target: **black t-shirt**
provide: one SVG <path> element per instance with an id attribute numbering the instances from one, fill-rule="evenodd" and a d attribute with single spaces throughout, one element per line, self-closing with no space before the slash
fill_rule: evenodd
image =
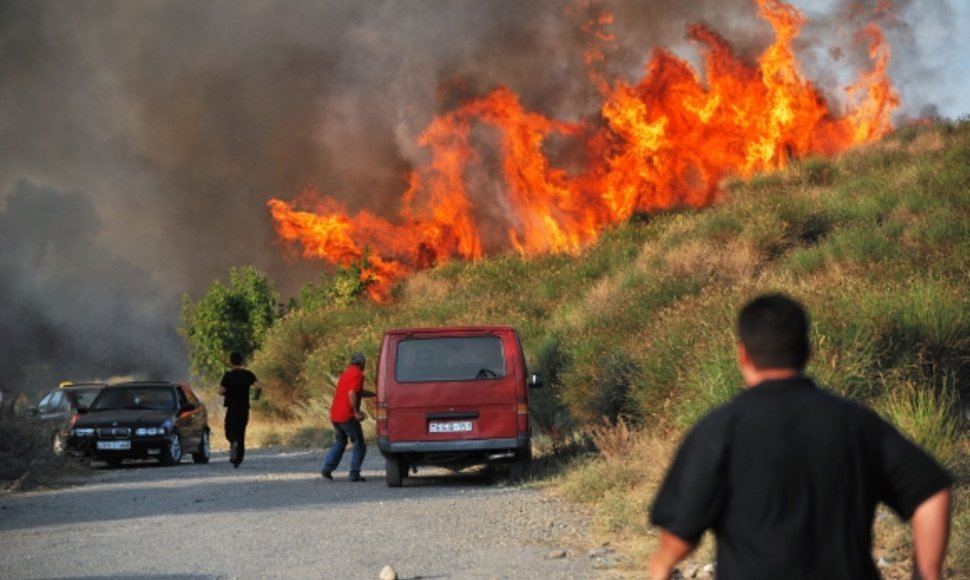
<path id="1" fill-rule="evenodd" d="M 224 406 L 235 409 L 248 409 L 250 404 L 249 401 L 250 387 L 257 382 L 257 378 L 254 373 L 246 369 L 238 368 L 225 372 L 219 384 L 225 388 L 224 402 Z"/>
<path id="2" fill-rule="evenodd" d="M 884 502 L 906 521 L 922 501 L 953 483 L 950 477 L 932 458 L 868 408 L 817 388 L 809 378 L 763 382 L 708 414 L 685 438 L 654 502 L 650 521 L 684 539 L 695 543 L 708 528 L 717 536 L 717 570 L 718 580 L 772 578 L 800 579 L 880 578 L 872 558 L 872 523 L 876 504 Z"/>

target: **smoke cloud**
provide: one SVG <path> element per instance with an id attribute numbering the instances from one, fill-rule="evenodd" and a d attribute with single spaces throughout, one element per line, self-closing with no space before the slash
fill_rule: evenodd
<path id="1" fill-rule="evenodd" d="M 516 0 L 348 0 L 273 2 L 266 0 L 166 0 L 161 2 L 0 0 L 0 301 L 3 340 L 0 382 L 30 388 L 27 383 L 118 374 L 185 375 L 185 354 L 175 334 L 181 293 L 197 298 L 231 267 L 250 264 L 268 273 L 286 297 L 319 276 L 322 265 L 287 258 L 279 246 L 265 204 L 272 197 L 291 199 L 308 185 L 346 203 L 349 212 L 364 209 L 394 219 L 408 170 L 428 156 L 416 140 L 431 119 L 463 99 L 506 85 L 517 93 L 526 108 L 566 122 L 596 118 L 599 101 L 582 58 L 592 39 L 583 26 L 605 10 L 614 14 L 601 71 L 605 78 L 639 79 L 654 47 L 666 46 L 693 62 L 697 57 L 684 32 L 689 23 L 704 22 L 733 44 L 741 56 L 755 57 L 772 37 L 750 0 L 520 2 Z M 902 96 L 901 116 L 967 115 L 966 89 L 953 84 L 960 44 L 942 46 L 939 38 L 968 38 L 956 0 L 927 7 L 910 0 L 879 18 L 893 47 L 892 75 Z M 797 46 L 807 73 L 835 102 L 865 56 L 865 45 L 852 42 L 854 12 L 848 2 L 792 1 L 811 18 Z M 861 2 L 863 17 L 872 18 L 880 3 Z"/>

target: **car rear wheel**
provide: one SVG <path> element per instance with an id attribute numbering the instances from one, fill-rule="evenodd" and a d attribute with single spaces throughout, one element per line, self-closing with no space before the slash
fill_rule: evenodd
<path id="1" fill-rule="evenodd" d="M 180 437 L 178 432 L 173 431 L 169 438 L 169 442 L 160 458 L 160 462 L 165 465 L 174 465 L 179 463 L 182 459 L 183 451 Z"/>
<path id="2" fill-rule="evenodd" d="M 403 479 L 404 471 L 406 467 L 400 457 L 395 455 L 388 455 L 385 462 L 386 470 L 386 482 L 388 487 L 401 487 Z"/>
<path id="3" fill-rule="evenodd" d="M 203 431 L 198 450 L 192 454 L 193 462 L 197 464 L 204 464 L 209 462 L 210 458 L 210 442 L 209 437 L 210 437 L 208 429 Z"/>

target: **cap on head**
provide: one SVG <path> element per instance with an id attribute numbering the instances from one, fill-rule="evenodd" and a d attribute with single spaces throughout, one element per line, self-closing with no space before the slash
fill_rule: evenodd
<path id="1" fill-rule="evenodd" d="M 362 368 L 365 366 L 365 355 L 361 352 L 353 352 L 350 358 L 350 364 L 358 366 Z"/>

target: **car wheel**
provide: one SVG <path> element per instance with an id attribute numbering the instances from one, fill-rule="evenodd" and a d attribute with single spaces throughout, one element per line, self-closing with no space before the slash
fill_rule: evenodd
<path id="1" fill-rule="evenodd" d="M 197 464 L 205 464 L 209 462 L 210 458 L 210 439 L 209 430 L 207 429 L 203 431 L 203 432 L 197 452 L 192 453 L 193 462 Z"/>
<path id="2" fill-rule="evenodd" d="M 173 431 L 169 438 L 169 442 L 160 459 L 160 462 L 165 465 L 176 465 L 181 461 L 183 452 L 182 447 L 181 440 L 178 432 Z"/>
<path id="3" fill-rule="evenodd" d="M 65 455 L 66 451 L 66 438 L 63 433 L 58 431 L 54 433 L 52 440 L 52 450 L 55 455 L 60 456 Z"/>
<path id="4" fill-rule="evenodd" d="M 120 458 L 113 458 L 105 460 L 105 461 L 108 467 L 113 468 L 117 468 L 121 466 L 123 460 Z"/>
<path id="5" fill-rule="evenodd" d="M 388 455 L 385 462 L 386 472 L 386 482 L 388 487 L 401 487 L 403 478 L 403 470 L 405 467 L 400 457 L 393 455 Z"/>

